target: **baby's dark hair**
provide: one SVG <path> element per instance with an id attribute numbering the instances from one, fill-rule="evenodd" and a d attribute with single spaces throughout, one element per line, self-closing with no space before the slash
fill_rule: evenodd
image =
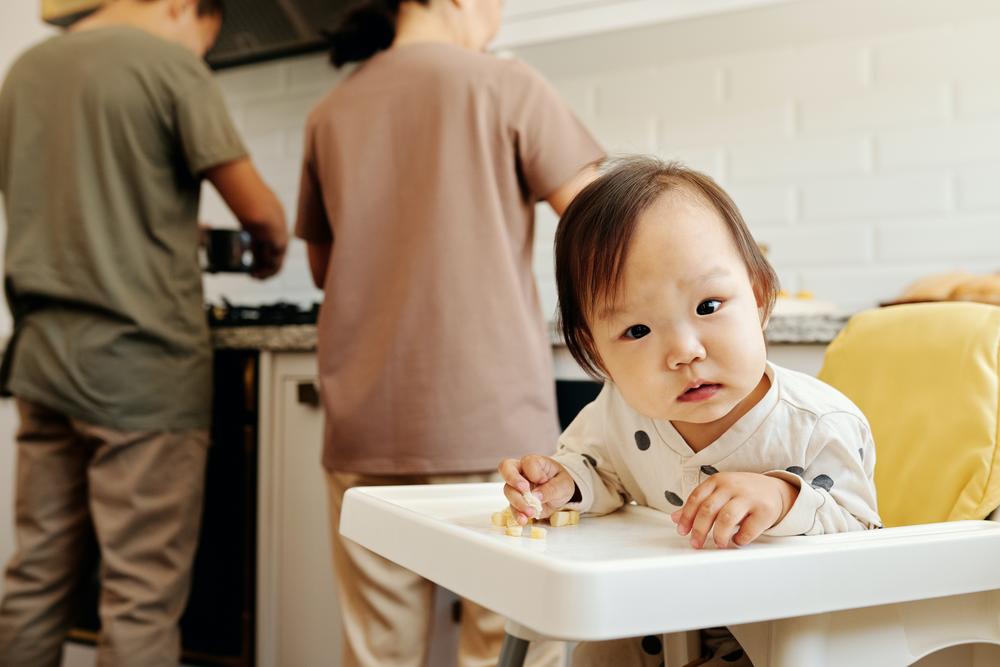
<path id="1" fill-rule="evenodd" d="M 593 377 L 601 379 L 606 373 L 594 342 L 589 320 L 599 308 L 612 307 L 619 295 L 627 253 L 641 215 L 664 193 L 685 188 L 701 197 L 717 211 L 729 229 L 749 274 L 755 296 L 765 318 L 771 314 L 779 284 L 776 274 L 754 240 L 736 205 L 725 191 L 709 176 L 676 163 L 643 156 L 621 158 L 605 167 L 604 173 L 580 192 L 565 211 L 559 223 L 555 238 L 555 265 L 559 304 L 559 325 L 568 348 L 575 360 Z"/>

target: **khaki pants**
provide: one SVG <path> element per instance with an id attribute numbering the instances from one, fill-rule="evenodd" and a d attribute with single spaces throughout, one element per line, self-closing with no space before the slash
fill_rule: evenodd
<path id="1" fill-rule="evenodd" d="M 208 437 L 206 430 L 179 432 L 126 432 L 90 425 L 35 404 L 18 399 L 20 426 L 17 434 L 16 517 L 17 550 L 6 570 L 3 601 L 0 605 L 0 667 L 56 667 L 61 661 L 62 645 L 72 621 L 74 593 L 87 570 L 95 533 L 100 554 L 100 614 L 102 629 L 97 655 L 98 666 L 174 667 L 179 663 L 180 642 L 177 624 L 186 603 L 200 520 Z"/>
<path id="2" fill-rule="evenodd" d="M 433 607 L 433 583 L 339 536 L 339 523 L 344 493 L 351 487 L 409 484 L 433 484 L 499 481 L 495 474 L 416 476 L 374 476 L 329 471 L 327 475 L 335 574 L 342 617 L 344 642 L 342 667 L 424 667 L 427 659 Z M 484 667 L 496 665 L 504 635 L 504 618 L 468 600 L 463 599 L 457 663 L 459 667 Z M 532 642 L 525 663 L 526 667 L 564 667 L 565 649 L 562 642 Z"/>

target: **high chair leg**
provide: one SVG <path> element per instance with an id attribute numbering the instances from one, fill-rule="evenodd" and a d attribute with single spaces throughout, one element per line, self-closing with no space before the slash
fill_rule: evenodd
<path id="1" fill-rule="evenodd" d="M 980 642 L 1000 645 L 1000 591 L 987 591 L 918 601 L 729 627 L 756 667 L 905 667 L 934 652 L 950 646 Z"/>

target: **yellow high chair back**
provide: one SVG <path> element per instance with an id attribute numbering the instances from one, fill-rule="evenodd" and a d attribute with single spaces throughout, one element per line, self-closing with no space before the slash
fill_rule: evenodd
<path id="1" fill-rule="evenodd" d="M 984 518 L 1000 506 L 1000 417 L 1000 307 L 975 303 L 952 302 L 903 305 L 867 311 L 855 315 L 827 349 L 819 378 L 840 390 L 860 407 L 871 423 L 876 449 L 875 480 L 881 517 L 887 527 L 940 521 Z"/>

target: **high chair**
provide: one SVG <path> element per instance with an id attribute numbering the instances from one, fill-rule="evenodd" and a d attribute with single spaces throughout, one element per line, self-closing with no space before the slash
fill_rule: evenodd
<path id="1" fill-rule="evenodd" d="M 875 479 L 880 513 L 886 527 L 986 518 L 1000 506 L 1000 453 L 997 446 L 1000 423 L 1000 307 L 982 304 L 949 302 L 895 306 L 856 314 L 828 348 L 819 377 L 855 401 L 870 421 L 876 447 Z M 795 632 L 808 636 L 799 648 L 836 657 L 836 665 L 858 656 L 855 664 L 906 665 L 948 646 L 973 643 L 1000 644 L 1000 590 L 983 593 L 821 615 L 730 628 L 759 667 L 771 664 L 774 633 Z M 1000 648 L 977 647 L 961 656 L 955 654 L 935 664 L 981 666 L 1000 664 Z"/>
<path id="2" fill-rule="evenodd" d="M 488 517 L 504 505 L 502 483 L 353 488 L 346 494 L 339 530 L 343 536 L 509 619 L 499 666 L 521 667 L 529 643 L 540 638 L 585 641 L 669 634 L 665 647 L 669 667 L 683 666 L 684 633 L 696 628 L 729 626 L 757 667 L 904 667 L 947 647 L 983 643 L 932 667 L 1000 666 L 1000 523 L 981 520 L 1000 503 L 997 449 L 998 411 L 1000 407 L 1000 307 L 968 304 L 898 306 L 856 315 L 829 348 L 822 376 L 852 398 L 868 415 L 875 433 L 877 483 L 882 516 L 889 528 L 809 537 L 763 538 L 742 549 L 693 551 L 685 538 L 676 535 L 668 515 L 648 507 L 633 506 L 565 528 L 554 528 L 544 541 L 508 536 L 491 524 Z"/>

